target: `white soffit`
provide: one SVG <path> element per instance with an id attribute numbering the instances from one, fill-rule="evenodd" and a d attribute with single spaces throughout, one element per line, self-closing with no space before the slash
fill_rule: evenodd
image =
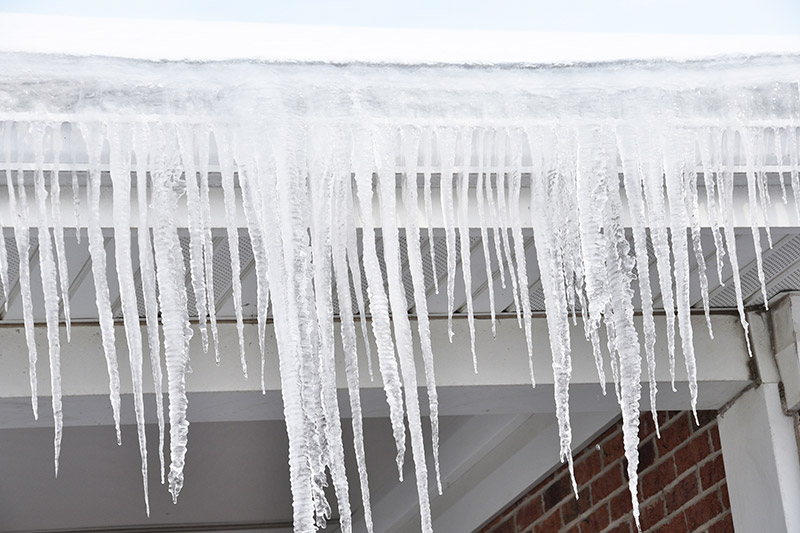
<path id="1" fill-rule="evenodd" d="M 224 22 L 87 18 L 0 13 L 0 51 L 91 56 L 119 57 L 144 60 L 197 61 L 248 60 L 271 62 L 289 62 L 494 65 L 503 64 L 560 65 L 654 59 L 684 61 L 726 57 L 800 54 L 800 36 L 734 36 L 585 33 L 536 33 L 505 31 L 357 28 Z"/>

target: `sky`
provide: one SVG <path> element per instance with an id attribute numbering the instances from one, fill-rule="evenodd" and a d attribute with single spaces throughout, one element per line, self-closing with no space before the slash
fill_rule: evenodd
<path id="1" fill-rule="evenodd" d="M 0 12 L 6 12 L 93 17 L 204 20 L 345 26 L 470 29 L 575 32 L 702 34 L 800 35 L 800 0 L 469 0 L 328 0 L 126 0 L 0 0 Z"/>

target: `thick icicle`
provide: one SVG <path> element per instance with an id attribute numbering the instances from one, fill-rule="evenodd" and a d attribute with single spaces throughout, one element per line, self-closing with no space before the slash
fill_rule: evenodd
<path id="1" fill-rule="evenodd" d="M 149 499 L 147 469 L 147 452 L 145 428 L 142 368 L 142 342 L 134 276 L 132 267 L 130 213 L 131 166 L 132 133 L 129 125 L 124 124 L 110 126 L 109 137 L 109 156 L 113 195 L 115 250 L 115 257 L 123 317 L 128 349 L 138 437 L 146 512 L 149 516 Z"/>
<path id="2" fill-rule="evenodd" d="M 138 222 L 137 236 L 139 268 L 144 304 L 149 353 L 155 394 L 159 439 L 160 481 L 163 485 L 165 481 L 165 459 L 164 455 L 165 427 L 163 399 L 163 381 L 158 318 L 158 305 L 156 289 L 156 277 L 151 236 L 150 234 L 149 207 L 147 199 L 147 158 L 149 142 L 149 132 L 145 126 L 137 126 L 133 131 L 133 149 L 135 153 L 136 162 Z"/>
<path id="3" fill-rule="evenodd" d="M 360 131 L 354 142 L 354 159 L 353 164 L 356 182 L 359 207 L 362 224 L 363 260 L 372 317 L 372 324 L 377 346 L 379 366 L 390 411 L 390 417 L 397 450 L 396 460 L 399 477 L 403 479 L 403 466 L 405 451 L 405 426 L 403 420 L 404 412 L 402 394 L 389 319 L 389 305 L 384 288 L 383 278 L 378 261 L 375 240 L 374 217 L 372 207 L 374 157 L 366 157 L 356 150 L 355 146 L 368 147 L 372 145 L 372 139 L 368 132 Z"/>
<path id="4" fill-rule="evenodd" d="M 51 222 L 46 203 L 47 193 L 45 188 L 43 168 L 44 158 L 43 142 L 45 132 L 42 124 L 32 127 L 32 140 L 34 144 L 35 169 L 34 174 L 34 190 L 39 216 L 38 236 L 39 250 L 39 265 L 44 299 L 48 342 L 51 383 L 51 402 L 54 420 L 54 459 L 55 475 L 58 476 L 59 459 L 61 444 L 63 421 L 61 391 L 59 322 L 59 301 L 56 264 L 53 257 L 53 246 L 50 230 Z"/>
<path id="5" fill-rule="evenodd" d="M 642 308 L 644 332 L 644 345 L 648 368 L 648 373 L 650 408 L 657 433 L 660 438 L 660 433 L 656 407 L 657 385 L 655 371 L 656 366 L 655 353 L 655 344 L 656 338 L 652 296 L 649 273 L 649 257 L 647 251 L 647 237 L 645 223 L 645 210 L 643 198 L 642 183 L 643 178 L 641 166 L 637 164 L 634 155 L 636 151 L 635 136 L 630 131 L 618 131 L 617 136 L 623 170 L 625 193 L 631 215 L 631 222 L 634 242 L 635 262 Z"/>
<path id="6" fill-rule="evenodd" d="M 169 131 L 161 131 L 151 139 L 151 155 L 156 159 L 151 169 L 153 199 L 155 260 L 159 292 L 159 300 L 164 338 L 164 350 L 166 363 L 169 399 L 170 437 L 170 471 L 168 477 L 169 489 L 175 504 L 183 486 L 184 478 L 183 472 L 186 454 L 189 423 L 187 419 L 186 374 L 189 363 L 189 341 L 192 335 L 188 319 L 184 261 L 176 228 L 175 213 L 178 201 L 176 187 L 180 180 L 181 171 L 179 167 L 175 134 L 169 135 Z"/>
<path id="7" fill-rule="evenodd" d="M 368 477 L 364 446 L 363 423 L 359 383 L 359 374 L 356 337 L 353 315 L 345 245 L 348 235 L 349 212 L 345 211 L 344 217 L 339 210 L 332 210 L 331 255 L 341 321 L 341 335 L 345 361 L 345 372 L 348 388 L 356 460 L 359 478 L 364 519 L 368 533 L 373 533 L 373 526 Z M 351 195 L 349 166 L 342 162 L 342 168 L 336 168 L 340 178 L 334 185 L 333 197 L 335 205 L 344 206 L 349 205 L 346 196 Z M 354 277 L 359 272 L 353 272 Z"/>
<path id="8" fill-rule="evenodd" d="M 29 377 L 31 389 L 31 400 L 34 418 L 38 420 L 38 385 L 36 364 L 37 360 L 37 350 L 34 337 L 32 305 L 30 283 L 30 261 L 28 215 L 27 205 L 23 183 L 22 157 L 21 152 L 24 138 L 21 133 L 22 124 L 18 122 L 15 141 L 11 125 L 7 123 L 5 134 L 5 159 L 8 165 L 5 171 L 9 205 L 9 210 L 14 221 L 14 233 L 19 260 L 19 273 L 20 295 L 22 302 L 24 327 L 29 359 Z M 13 141 L 17 147 L 17 169 L 14 174 L 20 187 L 18 199 L 11 171 L 11 146 Z"/>
<path id="9" fill-rule="evenodd" d="M 315 301 L 318 326 L 319 376 L 320 374 L 322 407 L 326 419 L 325 432 L 328 449 L 328 466 L 335 490 L 340 516 L 339 522 L 341 530 L 346 533 L 352 533 L 351 512 L 346 472 L 344 466 L 344 452 L 336 384 L 336 370 L 334 356 L 334 317 L 332 301 L 332 213 L 338 207 L 334 200 L 335 195 L 334 188 L 341 175 L 330 171 L 332 157 L 320 154 L 311 158 L 313 166 L 312 173 L 317 179 L 310 181 L 310 227 Z"/>
<path id="10" fill-rule="evenodd" d="M 408 306 L 402 281 L 397 223 L 396 200 L 395 162 L 394 155 L 389 149 L 395 139 L 394 130 L 375 132 L 374 140 L 380 197 L 381 222 L 391 310 L 397 349 L 403 380 L 409 429 L 410 433 L 421 519 L 421 532 L 432 533 L 432 522 L 429 498 L 427 466 L 423 439 L 411 329 L 407 312 Z M 447 176 L 453 175 L 448 171 Z"/>
<path id="11" fill-rule="evenodd" d="M 573 488 L 577 498 L 578 491 L 574 475 L 571 448 L 572 439 L 569 412 L 569 385 L 572 369 L 568 314 L 564 281 L 561 269 L 563 249 L 556 240 L 558 232 L 555 225 L 560 223 L 559 216 L 567 216 L 552 205 L 553 200 L 548 193 L 547 177 L 538 164 L 541 160 L 533 146 L 531 152 L 536 161 L 531 176 L 531 203 L 530 207 L 531 219 L 538 250 L 537 258 L 548 318 L 548 330 L 552 355 L 552 365 L 554 376 L 554 393 L 560 440 L 560 458 L 562 462 L 567 461 Z M 531 136 L 536 136 L 529 132 L 529 142 Z"/>

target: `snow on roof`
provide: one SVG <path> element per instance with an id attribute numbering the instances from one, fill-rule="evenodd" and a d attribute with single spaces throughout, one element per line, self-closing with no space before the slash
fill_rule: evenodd
<path id="1" fill-rule="evenodd" d="M 372 63 L 413 64 L 463 64 L 482 65 L 505 64 L 554 65 L 657 59 L 683 61 L 736 56 L 800 54 L 800 36 L 720 36 L 587 33 L 534 33 L 507 31 L 404 29 L 277 25 L 230 22 L 178 21 L 89 18 L 16 14 L 0 14 L 0 51 L 89 56 L 103 56 L 150 60 L 191 61 L 249 60 L 275 62 Z"/>

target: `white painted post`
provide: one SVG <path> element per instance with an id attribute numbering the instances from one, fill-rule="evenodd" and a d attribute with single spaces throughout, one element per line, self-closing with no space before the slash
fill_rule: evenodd
<path id="1" fill-rule="evenodd" d="M 785 415 L 782 408 L 777 383 L 767 383 L 744 393 L 726 412 L 719 417 L 719 429 L 735 530 L 745 532 L 767 531 L 776 532 L 800 532 L 800 463 L 792 418 Z"/>

